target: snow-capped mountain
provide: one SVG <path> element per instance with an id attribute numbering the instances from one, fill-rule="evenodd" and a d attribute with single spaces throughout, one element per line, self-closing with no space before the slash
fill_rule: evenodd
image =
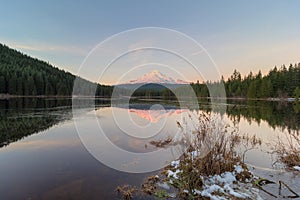
<path id="1" fill-rule="evenodd" d="M 176 80 L 163 74 L 156 70 L 153 71 L 148 73 L 137 79 L 133 80 L 126 84 L 133 84 L 150 83 L 169 84 L 188 84 L 188 82 L 178 79 Z"/>

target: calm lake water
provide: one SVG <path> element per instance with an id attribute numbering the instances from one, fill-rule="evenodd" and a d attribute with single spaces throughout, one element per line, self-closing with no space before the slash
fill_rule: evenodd
<path id="1" fill-rule="evenodd" d="M 139 186 L 146 177 L 153 173 L 131 173 L 121 172 L 106 166 L 93 157 L 83 145 L 75 127 L 82 127 L 88 132 L 93 132 L 99 128 L 90 122 L 96 118 L 98 123 L 106 134 L 107 138 L 120 148 L 130 152 L 145 153 L 157 150 L 158 149 L 149 143 L 154 140 L 162 139 L 166 136 L 173 136 L 178 132 L 177 121 L 183 122 L 190 112 L 197 114 L 199 110 L 193 111 L 186 109 L 180 109 L 174 102 L 160 101 L 144 101 L 132 102 L 129 108 L 121 106 L 111 107 L 109 100 L 97 100 L 95 110 L 82 112 L 79 118 L 73 119 L 71 99 L 35 98 L 20 98 L 0 101 L 0 199 L 118 199 L 114 189 L 119 185 L 130 184 Z M 223 121 L 239 129 L 240 133 L 255 135 L 262 140 L 262 145 L 256 149 L 251 150 L 245 155 L 245 160 L 253 171 L 259 176 L 276 181 L 283 180 L 296 191 L 300 192 L 300 176 L 299 172 L 284 171 L 279 165 L 271 166 L 276 160 L 275 155 L 270 153 L 278 140 L 287 141 L 293 133 L 299 137 L 300 123 L 300 109 L 291 102 L 239 101 L 227 101 L 227 104 L 222 104 L 224 111 L 215 114 L 221 117 Z M 211 107 L 209 103 L 203 102 L 199 104 L 201 111 L 211 112 Z M 136 126 L 127 125 L 127 114 Z M 115 124 L 115 114 L 121 120 L 119 124 Z M 100 141 L 91 141 L 92 145 Z M 152 131 L 158 132 L 152 136 Z"/>

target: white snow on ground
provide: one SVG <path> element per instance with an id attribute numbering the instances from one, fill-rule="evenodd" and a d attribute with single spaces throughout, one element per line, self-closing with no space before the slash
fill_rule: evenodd
<path id="1" fill-rule="evenodd" d="M 179 165 L 180 161 L 178 160 L 174 161 L 172 161 L 171 164 L 171 166 L 175 168 L 175 169 L 179 167 Z"/>
<path id="2" fill-rule="evenodd" d="M 212 176 L 213 180 L 214 181 L 221 183 L 227 184 L 231 184 L 235 181 L 236 181 L 235 175 L 231 172 L 226 172 L 220 175 L 215 175 L 213 178 Z"/>
<path id="3" fill-rule="evenodd" d="M 299 171 L 300 171 L 300 166 L 294 166 L 293 168 Z"/>
<path id="4" fill-rule="evenodd" d="M 247 199 L 263 199 L 259 195 L 259 190 L 254 189 L 251 183 L 247 183 L 237 182 L 236 175 L 244 171 L 243 167 L 239 165 L 234 166 L 235 170 L 232 172 L 225 172 L 221 174 L 208 177 L 201 177 L 204 183 L 203 190 L 200 191 L 196 189 L 192 193 L 215 200 L 224 200 L 231 196 L 234 196 L 238 198 Z M 178 174 L 182 171 L 178 169 L 180 162 L 179 160 L 171 162 L 171 166 L 177 171 L 167 170 L 167 176 L 171 178 L 179 179 Z M 165 182 L 157 185 L 167 190 L 170 188 L 168 184 L 172 184 L 174 182 L 170 178 L 170 182 Z M 188 190 L 184 190 L 184 192 L 188 193 Z M 221 193 L 221 196 L 216 195 Z M 300 171 L 300 166 L 299 169 Z"/>
<path id="5" fill-rule="evenodd" d="M 177 169 L 175 172 L 174 172 L 170 170 L 167 171 L 168 175 L 166 176 L 171 177 L 172 177 L 176 179 L 178 179 L 178 175 L 176 175 L 182 171 Z"/>
<path id="6" fill-rule="evenodd" d="M 174 172 L 170 170 L 167 171 L 167 176 L 173 178 L 178 179 L 178 175 L 177 174 L 182 171 L 178 169 L 177 168 L 179 167 L 180 161 L 179 160 L 173 161 L 171 163 L 171 166 L 175 169 L 177 170 Z M 171 185 L 173 183 L 171 179 L 170 181 Z"/>
<path id="7" fill-rule="evenodd" d="M 240 173 L 244 171 L 244 169 L 239 165 L 235 165 L 234 168 L 235 166 L 235 171 L 238 173 Z"/>
<path id="8" fill-rule="evenodd" d="M 230 193 L 228 194 L 230 194 L 238 198 L 245 198 L 249 197 L 249 195 L 245 193 L 239 193 L 235 191 L 234 190 L 229 184 L 228 184 L 224 186 L 224 189 Z"/>
<path id="9" fill-rule="evenodd" d="M 250 195 L 248 194 L 240 188 L 238 183 L 236 183 L 237 179 L 236 178 L 236 173 L 241 173 L 244 169 L 240 166 L 235 166 L 235 171 L 233 172 L 227 172 L 223 173 L 220 175 L 215 175 L 205 180 L 205 185 L 203 191 L 201 191 L 201 195 L 213 199 L 224 199 L 224 197 L 219 196 L 211 194 L 214 192 L 217 192 L 234 196 L 238 198 L 242 198 L 247 199 L 245 198 L 250 198 Z"/>
<path id="10" fill-rule="evenodd" d="M 218 200 L 221 199 L 225 199 L 224 197 L 216 196 L 217 195 L 212 195 L 213 192 L 218 192 L 218 191 L 222 193 L 226 192 L 224 190 L 224 189 L 219 186 L 214 184 L 215 185 L 207 186 L 206 187 L 206 188 L 200 192 L 200 191 L 195 192 L 195 194 L 199 194 L 204 197 L 208 197 L 212 199 Z"/>
<path id="11" fill-rule="evenodd" d="M 193 161 L 195 157 L 196 158 L 198 155 L 198 151 L 192 151 L 191 153 L 192 159 Z"/>

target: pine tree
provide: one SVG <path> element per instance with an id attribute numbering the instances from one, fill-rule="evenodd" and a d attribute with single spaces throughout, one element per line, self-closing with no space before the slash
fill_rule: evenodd
<path id="1" fill-rule="evenodd" d="M 252 98 L 257 98 L 257 93 L 256 95 L 257 89 L 257 85 L 256 81 L 252 81 L 249 87 L 247 94 L 247 98 L 251 99 Z"/>
<path id="2" fill-rule="evenodd" d="M 8 82 L 8 89 L 7 89 L 9 94 L 13 95 L 17 94 L 17 79 L 15 74 L 12 74 L 12 75 Z"/>
<path id="3" fill-rule="evenodd" d="M 34 76 L 34 80 L 36 87 L 37 95 L 41 95 L 45 94 L 44 87 L 44 81 L 41 73 L 39 72 L 40 73 L 36 73 Z"/>
<path id="4" fill-rule="evenodd" d="M 37 93 L 35 84 L 34 80 L 32 76 L 31 75 L 28 79 L 27 83 L 29 92 L 29 95 L 35 96 Z"/>
<path id="5" fill-rule="evenodd" d="M 300 88 L 298 87 L 296 87 L 294 91 L 294 97 L 296 102 L 299 102 L 300 94 Z"/>
<path id="6" fill-rule="evenodd" d="M 0 76 L 0 95 L 2 93 L 6 93 L 6 82 L 4 76 Z"/>
<path id="7" fill-rule="evenodd" d="M 24 94 L 23 91 L 23 81 L 22 80 L 18 80 L 17 85 L 17 94 L 19 95 L 23 95 Z"/>

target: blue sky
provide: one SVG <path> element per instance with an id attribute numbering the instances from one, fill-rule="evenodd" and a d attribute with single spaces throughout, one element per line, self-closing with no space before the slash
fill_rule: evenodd
<path id="1" fill-rule="evenodd" d="M 89 52 L 100 42 L 114 34 L 133 28 L 150 26 L 170 28 L 187 34 L 204 46 L 217 64 L 221 72 L 226 77 L 232 73 L 236 67 L 243 75 L 251 70 L 257 72 L 260 68 L 265 74 L 276 65 L 300 62 L 300 22 L 300 1 L 293 0 L 281 1 L 277 0 L 229 1 L 146 1 L 139 0 L 125 1 L 85 1 L 81 0 L 75 1 L 54 0 L 50 1 L 26 0 L 28 1 L 0 0 L 0 42 L 33 56 L 49 62 L 65 70 L 75 73 Z M 191 81 L 195 81 L 195 77 L 190 77 Z M 91 78 L 87 73 L 86 78 Z"/>

